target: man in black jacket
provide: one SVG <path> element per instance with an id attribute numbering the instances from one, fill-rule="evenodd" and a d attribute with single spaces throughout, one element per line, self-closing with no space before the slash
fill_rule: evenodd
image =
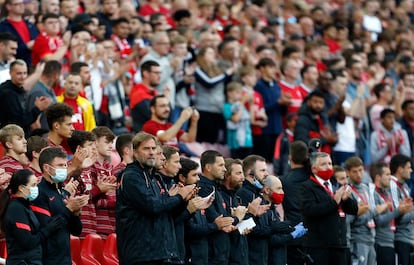
<path id="1" fill-rule="evenodd" d="M 5 82 L 0 85 L 0 128 L 4 127 L 5 125 L 14 123 L 23 128 L 26 136 L 28 136 L 30 131 L 30 125 L 38 118 L 39 114 L 49 106 L 51 102 L 51 99 L 43 96 L 35 99 L 34 104 L 34 108 L 30 110 L 26 109 L 26 104 L 25 99 L 26 93 L 23 87 L 25 81 L 27 77 L 27 64 L 22 60 L 17 60 L 10 64 L 10 73 L 11 79 Z"/>
<path id="2" fill-rule="evenodd" d="M 213 150 L 206 150 L 202 155 L 200 160 L 202 172 L 198 186 L 200 187 L 199 195 L 205 197 L 215 191 L 215 199 L 213 203 L 206 211 L 207 222 L 214 222 L 217 217 L 223 216 L 232 218 L 232 225 L 223 228 L 222 231 L 218 231 L 209 236 L 209 260 L 208 265 L 219 265 L 228 264 L 230 253 L 230 240 L 228 234 L 236 229 L 234 225 L 239 221 L 229 215 L 225 208 L 225 202 L 219 190 L 219 184 L 216 182 L 224 179 L 224 175 L 226 171 L 223 155 L 218 152 Z"/>
<path id="3" fill-rule="evenodd" d="M 75 185 L 71 182 L 62 190 L 62 183 L 67 179 L 67 154 L 59 147 L 50 147 L 43 150 L 40 154 L 39 163 L 43 176 L 42 180 L 39 184 L 39 196 L 33 202 L 31 207 L 42 227 L 46 227 L 56 216 L 61 216 L 65 219 L 65 223 L 63 227 L 52 235 L 48 237 L 42 246 L 43 250 L 43 264 L 50 265 L 58 264 L 67 265 L 71 265 L 72 263 L 70 248 L 70 234 L 77 236 L 81 235 L 82 225 L 79 214 L 80 215 L 81 208 L 87 204 L 89 199 L 89 195 L 78 196 L 74 196 L 77 185 Z"/>
<path id="4" fill-rule="evenodd" d="M 155 173 L 157 142 L 156 136 L 141 132 L 136 135 L 133 139 L 133 145 L 135 161 L 127 166 L 121 177 L 120 185 L 117 191 L 116 220 L 116 231 L 118 239 L 119 265 L 160 265 L 167 261 L 177 257 L 177 250 L 175 233 L 172 212 L 178 207 L 182 207 L 185 201 L 193 197 L 195 185 L 189 185 L 179 188 L 175 195 L 165 194 L 167 191 L 162 188 L 155 177 Z"/>
<path id="5" fill-rule="evenodd" d="M 304 226 L 308 228 L 308 233 L 304 240 L 304 245 L 314 262 L 314 264 L 323 265 L 329 265 L 333 264 L 340 265 L 344 265 L 349 264 L 346 255 L 346 214 L 356 215 L 358 211 L 358 206 L 356 201 L 350 197 L 352 189 L 347 185 L 342 186 L 335 191 L 330 180 L 333 175 L 332 162 L 330 157 L 327 153 L 321 152 L 313 154 L 310 158 L 312 176 L 300 186 L 300 195 L 301 209 L 304 220 Z"/>
<path id="6" fill-rule="evenodd" d="M 300 203 L 298 199 L 300 195 L 299 190 L 301 183 L 302 183 L 309 179 L 309 170 L 306 164 L 308 160 L 308 147 L 303 141 L 295 141 L 291 144 L 289 157 L 290 165 L 290 170 L 286 176 L 281 176 L 280 179 L 283 185 L 283 189 L 285 193 L 283 205 L 285 220 L 290 221 L 292 225 L 296 225 L 304 221 L 300 210 Z M 289 265 L 303 265 L 304 261 L 300 252 L 303 251 L 302 246 L 302 239 L 298 238 L 289 242 L 287 246 L 287 260 Z"/>
<path id="7" fill-rule="evenodd" d="M 185 221 L 185 235 L 186 257 L 186 264 L 208 265 L 208 236 L 232 224 L 233 220 L 231 217 L 225 217 L 221 216 L 216 218 L 213 222 L 208 222 L 205 215 L 205 210 L 201 210 L 195 212 L 191 219 Z M 200 179 L 197 170 L 199 166 L 196 162 L 186 158 L 180 158 L 180 163 L 182 167 L 179 171 L 175 178 L 176 183 L 179 183 L 185 185 L 190 185 L 198 183 Z M 214 196 L 210 196 L 210 204 L 213 199 L 214 201 Z"/>

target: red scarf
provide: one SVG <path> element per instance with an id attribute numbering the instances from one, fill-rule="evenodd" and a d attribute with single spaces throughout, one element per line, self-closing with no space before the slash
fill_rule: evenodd
<path id="1" fill-rule="evenodd" d="M 402 145 L 404 142 L 403 134 L 401 130 L 399 129 L 394 132 L 393 131 L 392 140 L 391 147 L 390 147 L 385 155 L 382 160 L 386 163 L 389 163 L 393 155 L 398 154 L 398 151 L 397 144 Z M 377 130 L 378 140 L 378 145 L 380 149 L 384 148 L 387 144 L 387 140 L 388 140 L 383 130 L 379 129 L 381 130 Z M 401 139 L 399 140 L 400 142 L 398 144 L 397 139 Z"/>

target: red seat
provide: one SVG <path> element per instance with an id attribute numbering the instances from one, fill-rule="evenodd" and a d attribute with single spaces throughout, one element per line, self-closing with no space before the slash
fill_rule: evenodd
<path id="1" fill-rule="evenodd" d="M 104 259 L 103 265 L 118 265 L 119 263 L 118 258 L 117 243 L 116 239 L 116 235 L 114 232 L 107 237 L 104 247 L 103 255 Z"/>
<path id="2" fill-rule="evenodd" d="M 5 239 L 3 237 L 3 241 L 0 241 L 0 257 L 6 259 L 7 257 L 7 247 Z"/>
<path id="3" fill-rule="evenodd" d="M 102 239 L 99 235 L 95 234 L 88 234 L 85 238 L 82 244 L 81 254 L 82 264 L 85 265 L 101 265 L 103 261 L 103 254 L 102 252 L 104 243 Z"/>
<path id="4" fill-rule="evenodd" d="M 71 234 L 70 239 L 71 254 L 72 260 L 72 265 L 81 265 L 81 258 L 80 253 L 81 255 L 81 245 L 80 238 L 75 236 L 72 236 Z"/>

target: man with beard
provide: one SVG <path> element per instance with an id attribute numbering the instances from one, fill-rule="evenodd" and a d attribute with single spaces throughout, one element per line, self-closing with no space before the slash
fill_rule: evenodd
<path id="1" fill-rule="evenodd" d="M 238 221 L 242 221 L 247 211 L 246 207 L 240 205 L 239 196 L 235 193 L 242 187 L 244 179 L 244 175 L 242 167 L 242 161 L 238 159 L 233 159 L 229 158 L 225 160 L 226 174 L 225 172 L 224 181 L 221 187 L 220 192 L 224 200 L 225 204 L 225 208 L 228 214 L 231 215 L 237 210 L 239 211 Z M 230 242 L 230 250 L 229 265 L 249 265 L 248 254 L 248 245 L 247 240 L 245 233 L 241 234 L 237 231 L 234 231 L 229 234 Z"/>
<path id="2" fill-rule="evenodd" d="M 298 114 L 298 118 L 295 129 L 294 134 L 294 141 L 300 140 L 306 143 L 308 143 L 310 139 L 318 138 L 320 139 L 322 151 L 330 153 L 331 149 L 330 146 L 335 144 L 338 139 L 337 134 L 332 132 L 327 119 L 327 113 L 323 111 L 325 104 L 324 93 L 318 90 L 315 90 L 308 95 L 308 98 L 304 106 L 299 110 Z"/>
<path id="3" fill-rule="evenodd" d="M 199 118 L 199 114 L 197 110 L 190 107 L 185 108 L 181 113 L 179 119 L 174 124 L 169 122 L 168 121 L 171 111 L 168 98 L 164 95 L 159 95 L 152 98 L 150 104 L 151 116 L 151 120 L 148 121 L 143 125 L 142 130 L 155 136 L 161 141 L 163 145 L 167 145 L 177 147 L 179 142 L 195 142 L 197 131 L 197 125 Z M 180 129 L 186 121 L 191 120 L 188 132 Z"/>
<path id="4" fill-rule="evenodd" d="M 141 72 L 142 82 L 139 84 L 137 84 L 132 88 L 130 96 L 130 102 L 131 116 L 133 120 L 133 130 L 137 132 L 141 131 L 143 124 L 151 118 L 150 106 L 150 102 L 153 97 L 158 94 L 156 88 L 160 82 L 161 71 L 161 67 L 157 62 L 153 61 L 147 61 L 141 65 Z"/>
<path id="5" fill-rule="evenodd" d="M 80 74 L 74 73 L 70 73 L 67 77 L 65 81 L 65 88 L 64 93 L 57 97 L 57 102 L 62 102 L 67 104 L 72 108 L 74 113 L 72 117 L 73 127 L 77 130 L 81 130 L 90 131 L 96 127 L 94 112 L 92 105 L 88 100 L 80 95 L 82 87 L 82 79 Z"/>
<path id="6" fill-rule="evenodd" d="M 57 60 L 52 60 L 45 63 L 45 67 L 39 80 L 38 80 L 30 91 L 26 101 L 27 105 L 27 109 L 31 110 L 34 106 L 34 103 L 37 97 L 41 97 L 44 96 L 50 98 L 52 103 L 56 103 L 56 95 L 53 88 L 57 85 L 59 81 L 62 68 L 61 64 Z M 40 124 L 39 124 L 41 128 L 48 129 L 48 127 L 45 115 L 42 112 L 40 119 Z"/>
<path id="7" fill-rule="evenodd" d="M 120 182 L 120 185 L 117 191 L 116 208 L 116 231 L 118 239 L 119 261 L 121 265 L 131 264 L 138 265 L 148 264 L 161 265 L 166 260 L 177 257 L 177 247 L 173 220 L 171 211 L 180 207 L 194 195 L 194 189 L 195 185 L 189 185 L 178 188 L 177 194 L 172 196 L 162 194 L 162 189 L 158 185 L 155 175 L 157 140 L 154 136 L 140 131 L 133 139 L 134 162 L 127 165 Z"/>

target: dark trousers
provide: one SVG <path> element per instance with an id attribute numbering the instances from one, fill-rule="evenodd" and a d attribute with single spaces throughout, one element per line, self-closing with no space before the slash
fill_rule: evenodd
<path id="1" fill-rule="evenodd" d="M 395 265 L 395 252 L 394 248 L 390 247 L 383 247 L 376 244 L 375 245 L 376 254 L 377 260 L 377 265 Z"/>
<path id="2" fill-rule="evenodd" d="M 303 265 L 305 261 L 304 256 L 304 254 L 307 254 L 302 247 L 298 246 L 287 246 L 287 264 L 292 265 Z M 300 249 L 302 252 L 301 254 L 299 251 Z"/>
<path id="3" fill-rule="evenodd" d="M 214 113 L 202 111 L 199 110 L 200 118 L 198 122 L 197 135 L 197 142 L 205 142 L 213 144 L 215 143 L 226 144 L 225 138 L 226 134 L 226 122 L 223 115 L 220 113 Z"/>
<path id="4" fill-rule="evenodd" d="M 410 265 L 411 254 L 414 252 L 414 249 L 410 244 L 399 241 L 395 241 L 395 245 L 394 243 L 395 249 L 396 254 L 397 252 L 398 260 L 398 265 Z"/>
<path id="5" fill-rule="evenodd" d="M 232 149 L 230 150 L 231 156 L 231 158 L 236 159 L 242 159 L 242 160 L 249 155 L 253 154 L 252 153 L 252 148 L 247 148 L 247 147 L 245 148 Z"/>
<path id="6" fill-rule="evenodd" d="M 162 265 L 165 263 L 162 260 L 160 261 L 155 261 L 141 262 L 137 262 L 132 265 Z"/>
<path id="7" fill-rule="evenodd" d="M 349 265 L 346 250 L 345 248 L 307 248 L 307 252 L 311 257 L 313 260 L 313 264 L 316 265 Z"/>

